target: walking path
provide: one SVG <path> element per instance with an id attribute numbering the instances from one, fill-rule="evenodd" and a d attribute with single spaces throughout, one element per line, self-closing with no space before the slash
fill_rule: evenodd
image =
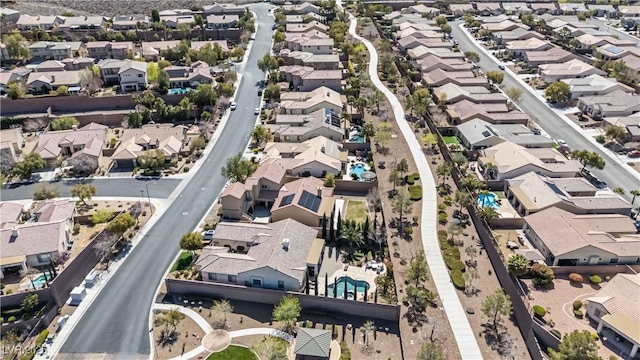
<path id="1" fill-rule="evenodd" d="M 420 175 L 423 189 L 421 219 L 421 235 L 426 258 L 438 293 L 454 334 L 462 359 L 483 359 L 472 328 L 469 323 L 464 310 L 458 297 L 457 292 L 450 280 L 448 271 L 445 265 L 440 249 L 437 236 L 437 225 L 436 214 L 437 204 L 436 185 L 427 161 L 423 153 L 421 145 L 415 137 L 413 131 L 404 118 L 404 112 L 401 104 L 392 92 L 388 90 L 380 80 L 377 73 L 378 55 L 375 48 L 371 42 L 357 35 L 356 31 L 357 19 L 350 15 L 350 24 L 349 31 L 352 36 L 362 42 L 367 48 L 370 54 L 369 75 L 373 83 L 387 98 L 391 104 L 396 121 L 410 149 Z"/>

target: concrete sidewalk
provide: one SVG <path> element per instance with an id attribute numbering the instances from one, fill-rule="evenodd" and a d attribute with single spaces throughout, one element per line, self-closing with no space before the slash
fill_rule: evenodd
<path id="1" fill-rule="evenodd" d="M 469 323 L 456 291 L 451 281 L 440 250 L 437 235 L 437 222 L 436 215 L 437 203 L 436 186 L 428 163 L 423 153 L 421 145 L 416 138 L 411 128 L 404 118 L 404 111 L 402 105 L 391 91 L 386 88 L 377 75 L 378 55 L 372 43 L 356 34 L 357 19 L 350 15 L 350 24 L 349 31 L 352 36 L 362 42 L 367 48 L 370 54 L 369 75 L 373 83 L 389 100 L 393 109 L 394 116 L 404 138 L 410 149 L 420 175 L 423 189 L 421 220 L 421 235 L 426 258 L 434 283 L 450 324 L 462 359 L 482 359 L 482 355 L 472 329 Z"/>

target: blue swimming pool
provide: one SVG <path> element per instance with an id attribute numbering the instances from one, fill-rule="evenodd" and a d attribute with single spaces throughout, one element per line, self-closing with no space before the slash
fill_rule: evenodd
<path id="1" fill-rule="evenodd" d="M 358 143 L 364 143 L 365 141 L 364 137 L 363 136 L 359 134 L 356 134 L 350 137 L 349 142 Z"/>
<path id="2" fill-rule="evenodd" d="M 362 294 L 369 289 L 370 285 L 367 281 L 358 280 L 354 280 L 353 278 L 347 276 L 345 277 L 341 277 L 336 280 L 336 298 L 344 298 L 344 292 L 347 291 L 347 298 L 354 298 L 356 288 L 358 294 Z M 334 284 L 330 283 L 327 287 L 328 291 L 327 295 L 333 297 L 334 291 Z"/>
<path id="3" fill-rule="evenodd" d="M 193 90 L 190 88 L 173 88 L 168 90 L 168 94 L 170 95 L 181 94 L 185 94 Z"/>
<path id="4" fill-rule="evenodd" d="M 480 194 L 478 198 L 478 205 L 481 207 L 490 207 L 496 209 L 500 208 L 500 204 L 496 202 L 496 195 L 492 193 L 488 194 Z"/>
<path id="5" fill-rule="evenodd" d="M 44 275 L 45 274 L 41 275 L 37 278 L 32 281 L 35 286 L 36 290 L 37 289 L 43 288 L 41 287 L 46 284 L 46 280 Z"/>
<path id="6" fill-rule="evenodd" d="M 361 175 L 366 171 L 365 166 L 363 163 L 356 163 L 351 166 L 351 174 L 353 174 L 357 175 L 358 179 L 358 180 L 362 180 L 362 179 Z"/>

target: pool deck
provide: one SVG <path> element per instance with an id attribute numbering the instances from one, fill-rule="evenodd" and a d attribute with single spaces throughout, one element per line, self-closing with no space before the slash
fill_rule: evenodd
<path id="1" fill-rule="evenodd" d="M 353 165 L 360 164 L 364 165 L 364 170 L 361 172 L 370 171 L 370 168 L 366 161 L 361 161 L 356 159 L 356 157 L 351 156 L 350 158 L 349 156 L 349 161 L 347 164 L 347 170 L 345 174 L 343 175 L 342 179 L 345 180 L 352 180 L 352 175 L 351 177 L 352 169 Z M 350 162 L 352 161 L 356 161 L 354 163 Z"/>
<path id="2" fill-rule="evenodd" d="M 347 276 L 357 281 L 366 281 L 369 285 L 369 299 L 376 290 L 375 279 L 378 275 L 382 275 L 386 273 L 386 268 L 379 274 L 374 270 L 367 269 L 364 265 L 360 267 L 348 265 L 347 271 L 343 268 L 336 270 L 333 274 L 329 274 L 328 279 L 329 284 L 333 284 L 333 279 Z M 325 296 L 325 280 L 324 276 L 319 276 L 317 282 L 319 296 Z M 365 295 L 359 292 L 358 296 L 358 300 L 363 300 Z"/>

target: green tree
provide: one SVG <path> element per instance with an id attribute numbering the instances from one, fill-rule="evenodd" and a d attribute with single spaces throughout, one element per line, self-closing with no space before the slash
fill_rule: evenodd
<path id="1" fill-rule="evenodd" d="M 58 96 L 64 96 L 69 94 L 69 89 L 67 86 L 63 85 L 60 85 L 55 91 Z"/>
<path id="2" fill-rule="evenodd" d="M 270 139 L 271 138 L 271 134 L 269 130 L 265 127 L 261 125 L 257 125 L 251 132 L 251 138 L 253 139 L 257 146 L 259 146 Z"/>
<path id="3" fill-rule="evenodd" d="M 376 134 L 376 130 L 377 131 L 373 123 L 369 122 L 366 122 L 362 125 L 361 134 L 365 139 L 368 143 Z"/>
<path id="4" fill-rule="evenodd" d="M 257 167 L 257 164 L 254 163 L 247 159 L 243 158 L 242 153 L 239 153 L 226 160 L 226 166 L 223 166 L 221 171 L 223 176 L 233 182 L 243 182 L 249 177 L 253 174 Z"/>
<path id="5" fill-rule="evenodd" d="M 554 103 L 562 103 L 566 102 L 569 98 L 570 91 L 570 87 L 567 83 L 560 81 L 556 81 L 548 86 L 545 91 L 545 95 L 549 102 Z"/>
<path id="6" fill-rule="evenodd" d="M 404 216 L 407 215 L 407 216 L 411 214 L 413 209 L 413 203 L 410 199 L 410 193 L 405 189 L 401 189 L 394 197 L 392 200 L 392 211 L 398 214 L 398 220 L 399 224 L 398 229 L 401 236 L 404 232 Z"/>
<path id="7" fill-rule="evenodd" d="M 515 254 L 510 257 L 508 261 L 508 270 L 517 276 L 521 276 L 525 274 L 529 271 L 530 261 L 520 254 Z"/>
<path id="8" fill-rule="evenodd" d="M 32 294 L 27 296 L 22 300 L 21 305 L 21 310 L 26 313 L 30 312 L 33 309 L 39 304 L 39 298 L 38 294 Z"/>
<path id="9" fill-rule="evenodd" d="M 160 22 L 160 20 L 159 11 L 156 9 L 152 9 L 151 12 L 151 21 L 154 22 Z"/>
<path id="10" fill-rule="evenodd" d="M 324 186 L 330 188 L 336 187 L 335 186 L 335 176 L 333 173 L 329 173 L 325 175 L 324 182 Z"/>
<path id="11" fill-rule="evenodd" d="M 211 309 L 223 317 L 223 322 L 222 329 L 226 328 L 227 314 L 232 313 L 234 309 L 234 308 L 231 304 L 227 299 L 222 299 L 218 300 L 214 300 L 213 305 Z"/>
<path id="12" fill-rule="evenodd" d="M 276 30 L 273 35 L 273 40 L 275 44 L 278 44 L 284 42 L 285 38 L 285 33 L 280 31 L 281 30 Z"/>
<path id="13" fill-rule="evenodd" d="M 499 327 L 502 320 L 502 316 L 507 316 L 511 314 L 512 310 L 512 304 L 509 295 L 505 294 L 503 290 L 499 288 L 495 293 L 488 295 L 482 303 L 481 310 L 485 316 L 487 316 L 491 322 L 491 325 L 497 337 L 499 331 Z"/>
<path id="14" fill-rule="evenodd" d="M 179 324 L 186 316 L 177 309 L 173 309 L 163 313 L 159 316 L 157 316 L 154 322 L 156 326 L 161 326 L 163 325 L 169 329 L 173 334 Z"/>
<path id="15" fill-rule="evenodd" d="M 136 221 L 130 214 L 125 212 L 121 214 L 107 224 L 106 230 L 113 234 L 122 234 L 135 225 Z"/>
<path id="16" fill-rule="evenodd" d="M 279 338 L 271 337 L 266 337 L 265 339 L 255 344 L 252 348 L 255 353 L 258 354 L 259 358 L 265 360 L 288 360 L 287 353 L 288 344 L 286 341 Z"/>
<path id="17" fill-rule="evenodd" d="M 210 65 L 215 66 L 217 62 L 224 59 L 224 53 L 220 46 L 217 43 L 212 46 L 211 44 L 207 44 L 201 47 L 196 56 L 197 60 L 203 61 Z"/>
<path id="18" fill-rule="evenodd" d="M 438 140 L 437 135 L 436 135 L 432 133 L 428 133 L 423 136 L 422 140 L 424 144 L 428 147 L 431 152 L 433 151 L 438 142 Z"/>
<path id="19" fill-rule="evenodd" d="M 201 84 L 197 86 L 196 90 L 188 93 L 188 96 L 195 105 L 200 106 L 213 106 L 216 102 L 218 98 L 218 94 L 216 90 L 212 84 Z"/>
<path id="20" fill-rule="evenodd" d="M 235 47 L 229 51 L 229 57 L 233 59 L 240 60 L 244 57 L 245 53 L 245 48 L 244 50 L 241 46 L 237 46 Z"/>
<path id="21" fill-rule="evenodd" d="M 493 207 L 487 206 L 482 206 L 477 209 L 477 216 L 482 219 L 489 223 L 500 218 L 500 214 Z"/>
<path id="22" fill-rule="evenodd" d="M 25 93 L 23 84 L 19 81 L 13 81 L 8 84 L 7 89 L 7 97 L 12 100 L 20 99 L 20 98 L 24 97 Z"/>
<path id="23" fill-rule="evenodd" d="M 5 48 L 10 58 L 19 59 L 24 59 L 30 57 L 30 51 L 28 47 L 28 42 L 21 34 L 17 33 L 2 36 L 2 42 L 5 46 Z"/>
<path id="24" fill-rule="evenodd" d="M 635 189 L 630 191 L 630 194 L 633 196 L 631 204 L 633 205 L 635 201 L 636 197 L 640 196 L 640 189 Z"/>
<path id="25" fill-rule="evenodd" d="M 219 83 L 217 89 L 218 94 L 223 97 L 229 98 L 233 96 L 235 92 L 235 88 L 233 84 L 229 83 Z"/>
<path id="26" fill-rule="evenodd" d="M 615 187 L 611 190 L 616 194 L 622 196 L 624 196 L 626 192 L 625 191 L 622 187 Z"/>
<path id="27" fill-rule="evenodd" d="M 386 149 L 386 144 L 390 141 L 391 137 L 391 134 L 392 126 L 390 123 L 384 122 L 380 124 L 379 124 L 376 130 L 376 133 L 374 139 L 375 142 L 380 145 L 381 148 Z"/>
<path id="28" fill-rule="evenodd" d="M 280 95 L 280 86 L 277 84 L 274 83 L 267 85 L 265 89 L 264 90 L 264 97 L 266 101 L 279 99 Z"/>
<path id="29" fill-rule="evenodd" d="M 417 355 L 417 360 L 444 360 L 445 358 L 439 345 L 431 340 L 427 342 L 423 342 Z"/>
<path id="30" fill-rule="evenodd" d="M 453 165 L 451 162 L 445 161 L 445 162 L 437 166 L 436 171 L 437 176 L 442 179 L 442 186 L 444 186 L 447 179 L 453 170 Z"/>
<path id="31" fill-rule="evenodd" d="M 445 34 L 450 34 L 452 31 L 452 29 L 450 25 L 448 24 L 444 24 L 440 26 L 441 31 Z"/>
<path id="32" fill-rule="evenodd" d="M 272 317 L 275 321 L 283 322 L 283 330 L 290 333 L 293 329 L 298 318 L 302 310 L 299 299 L 292 295 L 284 295 L 279 304 L 276 305 L 273 310 Z"/>
<path id="33" fill-rule="evenodd" d="M 80 124 L 78 120 L 74 117 L 68 116 L 61 116 L 51 120 L 50 125 L 52 129 L 52 130 L 56 131 L 63 130 L 69 130 L 73 128 L 74 126 L 78 126 Z"/>
<path id="34" fill-rule="evenodd" d="M 77 184 L 71 187 L 70 192 L 73 197 L 78 197 L 81 202 L 86 205 L 86 200 L 90 201 L 92 197 L 96 195 L 96 189 L 94 185 L 88 184 Z"/>
<path id="35" fill-rule="evenodd" d="M 472 205 L 471 195 L 466 191 L 462 190 L 456 190 L 455 195 L 455 202 L 460 206 L 459 210 L 462 211 L 462 209 Z"/>
<path id="36" fill-rule="evenodd" d="M 621 126 L 616 125 L 612 125 L 607 128 L 605 135 L 617 141 L 622 144 L 626 143 L 628 140 L 628 134 L 625 128 Z"/>
<path id="37" fill-rule="evenodd" d="M 504 73 L 501 71 L 490 71 L 486 72 L 486 78 L 496 85 L 501 85 L 504 79 Z"/>
<path id="38" fill-rule="evenodd" d="M 534 263 L 531 267 L 529 271 L 533 277 L 532 281 L 535 285 L 545 287 L 551 286 L 554 278 L 553 270 L 548 266 L 546 264 Z"/>
<path id="39" fill-rule="evenodd" d="M 340 239 L 343 240 L 352 247 L 358 247 L 364 243 L 363 234 L 361 229 L 359 225 L 354 221 L 348 220 L 344 220 L 341 225 Z"/>
<path id="40" fill-rule="evenodd" d="M 434 19 L 436 24 L 436 25 L 441 26 L 448 23 L 445 16 L 439 15 L 441 16 L 438 16 Z"/>
<path id="41" fill-rule="evenodd" d="M 12 170 L 12 174 L 21 178 L 26 179 L 30 178 L 32 174 L 36 171 L 44 168 L 46 164 L 40 155 L 36 153 L 30 153 L 21 161 L 17 162 L 14 166 Z"/>
<path id="42" fill-rule="evenodd" d="M 161 69 L 159 68 L 158 63 L 154 62 L 149 62 L 147 66 L 147 77 L 149 82 L 153 83 L 157 82 Z"/>
<path id="43" fill-rule="evenodd" d="M 270 73 L 270 72 L 278 69 L 279 65 L 279 64 L 276 58 L 268 53 L 263 56 L 263 58 L 259 59 L 257 64 L 259 68 L 261 71 Z"/>
<path id="44" fill-rule="evenodd" d="M 200 150 L 206 147 L 206 143 L 205 139 L 201 136 L 199 136 L 199 137 L 191 141 L 189 147 L 191 152 L 193 152 L 199 150 Z"/>
<path id="45" fill-rule="evenodd" d="M 55 198 L 59 196 L 59 189 L 53 186 L 49 186 L 43 183 L 41 184 L 37 184 L 34 191 L 33 196 L 33 200 L 42 200 L 51 199 Z"/>
<path id="46" fill-rule="evenodd" d="M 471 51 L 466 51 L 465 50 L 464 55 L 469 61 L 476 63 L 480 61 L 480 57 L 478 54 L 478 53 Z"/>
<path id="47" fill-rule="evenodd" d="M 162 166 L 165 161 L 165 157 L 164 152 L 160 149 L 153 149 L 145 152 L 141 155 L 138 156 L 137 161 L 138 166 L 144 169 L 151 169 L 155 170 Z"/>
<path id="48" fill-rule="evenodd" d="M 158 75 L 157 79 L 158 85 L 158 90 L 162 95 L 167 94 L 169 89 L 170 83 L 170 78 L 167 72 L 163 70 L 161 70 Z"/>
<path id="49" fill-rule="evenodd" d="M 406 294 L 403 300 L 409 304 L 409 314 L 406 316 L 411 320 L 417 320 L 422 316 L 428 306 L 433 305 L 435 301 L 435 294 L 421 286 L 408 285 L 406 289 Z"/>
<path id="50" fill-rule="evenodd" d="M 180 248 L 185 250 L 194 251 L 200 249 L 204 246 L 203 241 L 203 237 L 201 233 L 197 232 L 192 232 L 183 234 L 180 240 Z"/>
<path id="51" fill-rule="evenodd" d="M 564 335 L 559 345 L 557 352 L 549 347 L 549 355 L 551 360 L 603 360 L 598 354 L 599 345 L 597 345 L 596 340 L 588 330 L 575 330 L 570 333 Z"/>
<path id="52" fill-rule="evenodd" d="M 427 281 L 428 279 L 428 269 L 426 259 L 423 250 L 418 250 L 415 256 L 411 261 L 409 267 L 405 276 L 408 281 L 415 283 L 415 286 L 420 286 L 422 282 Z"/>
<path id="53" fill-rule="evenodd" d="M 587 150 L 575 150 L 571 152 L 571 157 L 579 161 L 583 165 L 583 169 L 587 167 L 591 168 L 595 168 L 601 170 L 605 168 L 606 162 L 597 152 L 593 151 L 591 152 Z"/>
<path id="54" fill-rule="evenodd" d="M 95 214 L 91 216 L 91 220 L 94 225 L 95 225 L 102 223 L 106 223 L 112 220 L 115 214 L 111 211 L 105 210 L 99 209 L 101 210 L 97 210 Z"/>
<path id="55" fill-rule="evenodd" d="M 506 90 L 505 93 L 513 102 L 517 103 L 521 100 L 523 92 L 520 88 L 513 87 Z"/>

